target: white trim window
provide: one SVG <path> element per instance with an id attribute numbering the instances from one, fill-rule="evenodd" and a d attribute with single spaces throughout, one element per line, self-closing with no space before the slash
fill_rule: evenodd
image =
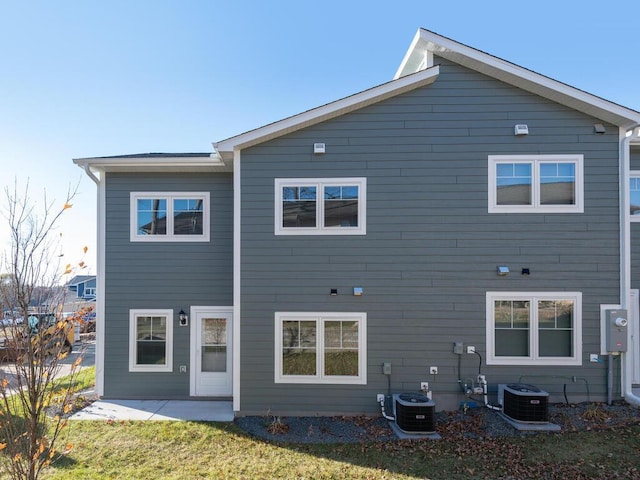
<path id="1" fill-rule="evenodd" d="M 348 178 L 314 179 L 275 179 L 275 235 L 366 235 L 366 178 Z"/>
<path id="2" fill-rule="evenodd" d="M 366 313 L 338 313 L 275 312 L 275 383 L 344 384 L 366 384 Z"/>
<path id="3" fill-rule="evenodd" d="M 630 220 L 633 222 L 640 222 L 640 171 L 630 171 L 629 188 L 629 208 Z"/>
<path id="4" fill-rule="evenodd" d="M 171 372 L 173 368 L 173 309 L 131 309 L 130 314 L 129 351 L 129 372 Z"/>
<path id="5" fill-rule="evenodd" d="M 130 192 L 130 241 L 167 242 L 208 242 L 210 235 L 210 192 Z"/>
<path id="6" fill-rule="evenodd" d="M 583 171 L 584 155 L 488 155 L 488 213 L 584 213 L 584 188 Z"/>
<path id="7" fill-rule="evenodd" d="M 582 294 L 578 292 L 486 292 L 486 334 L 487 364 L 500 365 L 582 365 Z"/>

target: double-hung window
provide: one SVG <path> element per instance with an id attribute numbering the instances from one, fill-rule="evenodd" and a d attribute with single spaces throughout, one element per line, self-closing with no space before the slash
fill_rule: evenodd
<path id="1" fill-rule="evenodd" d="M 366 178 L 350 178 L 316 179 L 275 179 L 275 235 L 282 235 L 362 235 L 366 234 Z"/>
<path id="2" fill-rule="evenodd" d="M 582 361 L 581 321 L 582 297 L 580 292 L 486 292 L 486 316 L 487 364 L 502 365 L 580 365 Z"/>
<path id="3" fill-rule="evenodd" d="M 172 372 L 173 321 L 173 310 L 158 309 L 144 310 L 135 309 L 130 311 L 129 346 L 129 372 Z"/>
<path id="4" fill-rule="evenodd" d="M 489 185 L 488 206 L 489 213 L 580 213 L 584 212 L 583 185 L 583 155 L 489 155 L 488 160 L 488 180 Z"/>
<path id="5" fill-rule="evenodd" d="M 209 202 L 210 196 L 208 192 L 132 192 L 130 196 L 130 226 L 130 241 L 141 241 L 204 242 L 209 241 L 210 231 L 209 225 L 210 209 Z"/>
<path id="6" fill-rule="evenodd" d="M 366 384 L 366 313 L 325 313 L 275 312 L 275 383 Z"/>

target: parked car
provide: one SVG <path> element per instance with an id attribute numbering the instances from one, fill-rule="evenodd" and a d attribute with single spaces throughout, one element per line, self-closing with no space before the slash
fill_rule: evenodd
<path id="1" fill-rule="evenodd" d="M 71 353 L 75 339 L 75 331 L 73 321 L 66 320 L 59 318 L 55 313 L 35 313 L 28 316 L 29 332 L 32 338 L 32 344 L 37 345 L 41 339 L 45 342 L 45 347 L 47 351 L 57 350 L 57 343 L 61 337 L 61 333 L 60 329 L 64 329 L 62 350 Z"/>

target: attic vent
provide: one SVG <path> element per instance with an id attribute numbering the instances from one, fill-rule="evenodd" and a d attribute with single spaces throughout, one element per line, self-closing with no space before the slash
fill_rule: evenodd
<path id="1" fill-rule="evenodd" d="M 548 393 L 532 385 L 524 384 L 500 384 L 498 387 L 498 400 L 503 407 L 503 413 L 510 418 L 518 422 L 535 423 L 544 423 L 548 422 Z"/>
<path id="2" fill-rule="evenodd" d="M 435 403 L 426 396 L 418 393 L 393 394 L 395 414 L 395 420 L 397 425 L 403 432 L 410 433 L 431 433 L 435 432 Z"/>

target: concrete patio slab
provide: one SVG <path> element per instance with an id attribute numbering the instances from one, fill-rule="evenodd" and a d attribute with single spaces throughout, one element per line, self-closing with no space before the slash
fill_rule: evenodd
<path id="1" fill-rule="evenodd" d="M 161 421 L 197 421 L 230 422 L 234 419 L 232 401 L 168 400 L 98 400 L 69 417 L 73 420 L 139 420 L 144 421 L 148 420 Z"/>

